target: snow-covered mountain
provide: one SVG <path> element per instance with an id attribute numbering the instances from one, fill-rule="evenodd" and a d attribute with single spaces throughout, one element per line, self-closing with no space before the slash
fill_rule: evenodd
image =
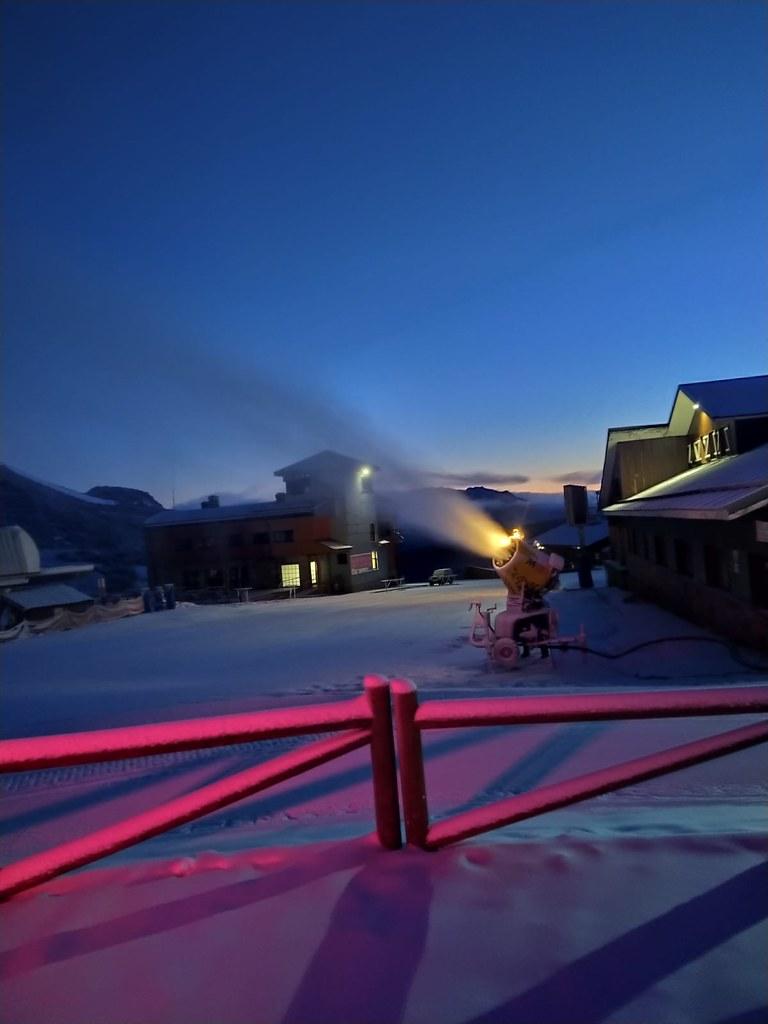
<path id="1" fill-rule="evenodd" d="M 20 525 L 31 535 L 39 547 L 43 564 L 50 566 L 65 563 L 93 562 L 106 578 L 108 590 L 121 593 L 139 586 L 143 581 L 146 558 L 143 535 L 143 523 L 150 516 L 162 510 L 162 506 L 147 492 L 122 487 L 96 486 L 86 494 L 40 480 L 3 465 L 0 469 L 0 525 Z"/>

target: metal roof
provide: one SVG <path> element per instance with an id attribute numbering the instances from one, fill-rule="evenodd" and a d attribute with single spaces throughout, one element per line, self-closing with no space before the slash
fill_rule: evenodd
<path id="1" fill-rule="evenodd" d="M 768 375 L 722 380 L 698 382 L 679 385 L 678 389 L 698 405 L 712 418 L 739 417 L 768 415 Z"/>
<path id="2" fill-rule="evenodd" d="M 768 445 L 763 445 L 746 453 L 721 458 L 691 469 L 604 509 L 604 514 L 631 516 L 640 515 L 685 518 L 708 518 L 727 519 L 736 518 L 768 503 Z"/>
<path id="3" fill-rule="evenodd" d="M 58 607 L 94 601 L 91 597 L 66 584 L 43 584 L 25 587 L 12 591 L 3 597 L 10 604 L 25 611 L 50 607 Z"/>
<path id="4" fill-rule="evenodd" d="M 579 527 L 563 523 L 535 537 L 537 541 L 544 546 L 577 547 L 582 543 Z M 608 526 L 605 522 L 587 523 L 583 528 L 584 547 L 589 547 L 595 544 L 608 540 L 609 534 Z"/>
<path id="5" fill-rule="evenodd" d="M 317 502 L 298 501 L 287 500 L 264 503 L 253 503 L 207 508 L 166 510 L 146 520 L 144 525 L 151 528 L 168 526 L 256 519 L 278 519 L 317 514 L 319 506 Z"/>

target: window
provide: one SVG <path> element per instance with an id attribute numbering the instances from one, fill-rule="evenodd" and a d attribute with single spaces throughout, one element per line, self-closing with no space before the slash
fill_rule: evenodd
<path id="1" fill-rule="evenodd" d="M 252 540 L 254 545 L 265 545 L 269 543 L 269 533 L 265 531 L 263 532 L 257 532 L 252 535 Z"/>
<path id="2" fill-rule="evenodd" d="M 372 569 L 376 572 L 379 568 L 379 555 L 377 551 L 373 551 L 371 554 L 371 559 Z"/>
<path id="3" fill-rule="evenodd" d="M 375 523 L 370 523 L 369 529 L 370 537 L 370 542 L 372 545 L 376 543 L 376 527 Z"/>
<path id="4" fill-rule="evenodd" d="M 300 584 L 300 567 L 298 563 L 292 563 L 281 565 L 281 583 L 283 587 L 298 587 Z"/>
<path id="5" fill-rule="evenodd" d="M 654 535 L 654 545 L 655 561 L 658 566 L 667 566 L 665 539 L 662 535 Z"/>
<path id="6" fill-rule="evenodd" d="M 710 587 L 723 588 L 723 569 L 722 558 L 720 550 L 713 546 L 709 545 L 704 545 L 704 563 L 705 581 Z"/>
<path id="7" fill-rule="evenodd" d="M 318 563 L 314 560 L 310 560 L 309 564 L 310 572 L 310 581 L 312 586 L 316 586 L 318 581 Z"/>
<path id="8" fill-rule="evenodd" d="M 293 543 L 294 539 L 294 530 L 280 530 L 273 532 L 272 537 L 273 542 L 278 543 Z"/>
<path id="9" fill-rule="evenodd" d="M 238 547 L 242 546 L 243 540 L 243 535 L 239 533 L 229 535 L 228 539 L 228 543 L 230 547 Z"/>
<path id="10" fill-rule="evenodd" d="M 337 565 L 347 565 L 349 560 L 347 552 L 341 552 L 337 554 Z"/>
<path id="11" fill-rule="evenodd" d="M 691 576 L 691 563 L 690 546 L 682 540 L 676 539 L 674 542 L 674 557 L 676 570 L 680 575 Z"/>

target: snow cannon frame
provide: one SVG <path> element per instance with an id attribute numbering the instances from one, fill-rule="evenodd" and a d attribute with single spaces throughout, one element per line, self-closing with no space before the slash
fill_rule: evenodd
<path id="1" fill-rule="evenodd" d="M 482 612 L 481 602 L 475 602 L 469 607 L 475 611 L 470 631 L 470 644 L 485 648 L 492 662 L 509 669 L 516 667 L 521 659 L 529 658 L 532 648 L 538 648 L 542 659 L 549 657 L 550 649 L 569 643 L 575 643 L 583 648 L 587 639 L 582 626 L 578 636 L 558 639 L 558 614 L 544 599 L 544 594 L 558 585 L 560 572 L 564 566 L 563 558 L 554 554 L 546 555 L 542 550 L 526 541 L 521 531 L 515 529 L 505 545 L 492 556 L 492 565 L 507 589 L 506 607 L 492 621 L 491 616 L 497 606 L 493 605 Z"/>

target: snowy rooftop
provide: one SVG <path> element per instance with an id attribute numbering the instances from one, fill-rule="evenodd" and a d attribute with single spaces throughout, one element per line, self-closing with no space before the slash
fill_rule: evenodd
<path id="1" fill-rule="evenodd" d="M 768 375 L 721 380 L 698 382 L 680 385 L 678 390 L 683 392 L 713 419 L 749 416 L 768 415 Z"/>
<path id="2" fill-rule="evenodd" d="M 620 502 L 610 505 L 603 510 L 606 515 L 648 515 L 685 517 L 687 513 L 702 517 L 727 519 L 738 516 L 753 508 L 768 505 L 768 445 L 764 445 L 743 454 L 725 457 L 688 470 Z"/>
<path id="3" fill-rule="evenodd" d="M 578 527 L 563 523 L 537 536 L 536 540 L 544 546 L 578 547 L 582 542 L 581 537 L 582 535 Z M 607 541 L 609 536 L 608 525 L 604 522 L 586 524 L 583 528 L 583 544 L 588 547 L 603 541 Z"/>
<path id="4" fill-rule="evenodd" d="M 297 501 L 287 498 L 284 500 L 265 503 L 251 503 L 209 508 L 167 510 L 149 518 L 144 525 L 148 527 L 157 527 L 205 522 L 221 522 L 265 518 L 285 518 L 316 514 L 318 510 L 318 502 Z"/>
<path id="5" fill-rule="evenodd" d="M 34 585 L 17 589 L 6 595 L 5 600 L 10 604 L 26 611 L 36 609 L 52 607 L 60 607 L 94 600 L 90 596 L 66 584 L 58 583 Z"/>

